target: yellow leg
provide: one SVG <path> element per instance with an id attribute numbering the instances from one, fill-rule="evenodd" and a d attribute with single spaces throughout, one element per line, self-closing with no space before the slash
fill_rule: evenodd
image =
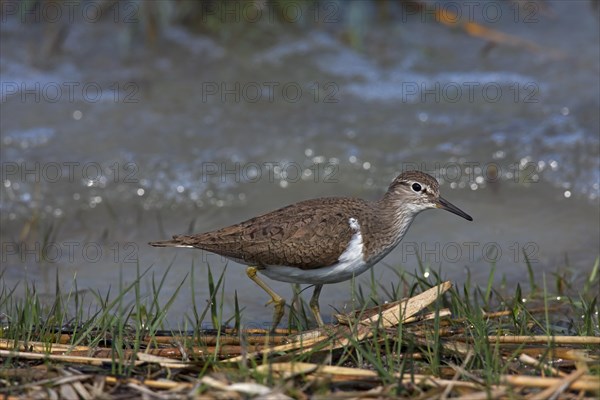
<path id="1" fill-rule="evenodd" d="M 319 298 L 321 290 L 323 285 L 316 284 L 315 287 L 314 291 L 309 304 L 312 312 L 313 312 L 315 319 L 319 326 L 320 327 L 324 326 L 324 323 L 320 314 L 319 302 Z"/>
<path id="2" fill-rule="evenodd" d="M 273 303 L 274 305 L 273 324 L 271 329 L 274 330 L 276 329 L 284 314 L 285 300 L 271 289 L 268 285 L 257 276 L 258 268 L 250 266 L 246 270 L 247 276 L 267 293 L 271 296 L 271 299 L 266 305 Z"/>

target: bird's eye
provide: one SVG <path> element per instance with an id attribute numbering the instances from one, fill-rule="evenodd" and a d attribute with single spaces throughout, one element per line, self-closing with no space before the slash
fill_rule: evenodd
<path id="1" fill-rule="evenodd" d="M 412 185 L 412 189 L 416 192 L 420 192 L 422 188 L 420 184 L 418 183 L 413 183 Z"/>

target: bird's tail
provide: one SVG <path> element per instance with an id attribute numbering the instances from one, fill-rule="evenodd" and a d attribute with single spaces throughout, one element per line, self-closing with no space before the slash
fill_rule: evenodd
<path id="1" fill-rule="evenodd" d="M 164 241 L 149 242 L 148 244 L 154 247 L 184 247 L 186 248 L 193 247 L 188 244 L 182 243 L 180 237 L 174 235 L 173 239 Z"/>

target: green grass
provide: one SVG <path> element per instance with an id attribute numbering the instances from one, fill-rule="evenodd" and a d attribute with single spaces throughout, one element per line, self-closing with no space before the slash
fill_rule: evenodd
<path id="1" fill-rule="evenodd" d="M 307 354 L 287 356 L 287 360 L 318 362 L 325 360 L 333 365 L 365 368 L 376 371 L 384 385 L 395 385 L 399 376 L 426 374 L 437 377 L 448 376 L 449 371 L 468 371 L 472 379 L 479 379 L 489 387 L 498 383 L 499 376 L 515 372 L 514 359 L 525 346 L 518 345 L 508 348 L 487 339 L 491 335 L 545 335 L 549 338 L 541 359 L 550 361 L 553 335 L 600 336 L 598 295 L 599 279 L 599 263 L 597 259 L 580 290 L 568 290 L 576 284 L 561 276 L 560 285 L 551 284 L 555 279 L 544 274 L 538 280 L 526 261 L 525 267 L 533 284 L 526 294 L 518 284 L 512 293 L 497 291 L 492 285 L 496 271 L 495 264 L 491 266 L 489 279 L 485 287 L 480 287 L 469 280 L 453 288 L 427 309 L 436 314 L 432 320 L 415 325 L 402 325 L 385 330 L 374 327 L 373 337 L 360 343 L 352 340 L 350 346 L 324 354 L 316 350 Z M 68 333 L 68 344 L 110 348 L 111 364 L 97 370 L 99 374 L 127 377 L 172 376 L 170 371 L 161 372 L 136 366 L 131 355 L 161 347 L 155 338 L 169 328 L 165 322 L 183 284 L 190 283 L 191 311 L 177 321 L 179 329 L 170 329 L 174 335 L 192 336 L 181 340 L 180 345 L 199 366 L 190 377 L 197 378 L 223 369 L 218 351 L 222 347 L 221 339 L 232 334 L 230 328 L 234 328 L 238 336 L 244 336 L 243 309 L 235 293 L 233 315 L 225 315 L 223 304 L 226 292 L 224 269 L 216 276 L 212 269 L 203 267 L 210 296 L 202 310 L 198 308 L 194 285 L 198 267 L 192 264 L 189 274 L 165 300 L 159 300 L 173 262 L 157 277 L 150 268 L 143 270 L 138 266 L 136 279 L 130 283 L 121 282 L 117 290 L 109 289 L 105 293 L 81 291 L 74 277 L 71 291 L 64 292 L 56 275 L 54 300 L 43 302 L 34 284 L 23 282 L 23 297 L 16 296 L 17 287 L 7 287 L 0 272 L 0 313 L 2 320 L 1 338 L 29 343 L 42 342 L 48 353 L 64 333 Z M 349 296 L 359 315 L 367 308 L 419 293 L 442 282 L 439 272 L 430 271 L 422 263 L 414 274 L 394 268 L 398 281 L 391 283 L 377 283 L 373 274 L 367 290 L 351 281 Z M 231 379 L 248 380 L 271 386 L 286 385 L 280 378 L 256 371 L 256 366 L 268 362 L 267 356 L 225 370 Z M 309 317 L 308 307 L 296 288 L 295 301 L 288 308 L 288 328 L 304 330 L 313 324 Z M 212 335 L 217 338 L 216 347 L 204 357 L 194 355 L 193 348 L 208 348 L 206 342 L 208 321 L 213 326 Z M 470 343 L 471 351 L 468 356 L 450 349 L 454 339 Z M 21 362 L 13 357 L 4 357 L 3 368 L 13 368 Z M 489 318 L 485 312 L 508 311 L 507 315 L 499 318 Z M 296 390 L 320 393 L 327 388 L 318 386 Z M 600 355 L 597 346 L 583 346 L 591 354 Z M 448 308 L 452 314 L 451 318 L 441 318 L 439 312 Z M 592 374 L 600 375 L 600 369 L 598 363 L 590 365 Z M 406 395 L 407 387 L 399 386 L 393 390 L 399 395 Z M 141 285 L 149 280 L 150 286 Z"/>

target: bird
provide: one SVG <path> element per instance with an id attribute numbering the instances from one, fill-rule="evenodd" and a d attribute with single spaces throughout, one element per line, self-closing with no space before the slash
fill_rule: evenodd
<path id="1" fill-rule="evenodd" d="M 440 196 L 439 183 L 434 177 L 421 171 L 412 170 L 401 173 L 392 181 L 384 195 L 379 200 L 369 201 L 352 197 L 323 197 L 301 201 L 233 225 L 216 230 L 192 235 L 174 235 L 171 240 L 150 242 L 151 247 L 195 248 L 214 253 L 246 266 L 246 275 L 269 295 L 274 306 L 272 331 L 278 326 L 284 314 L 285 300 L 265 283 L 259 274 L 276 281 L 315 285 L 309 306 L 319 327 L 325 326 L 319 309 L 319 298 L 323 285 L 336 283 L 352 279 L 370 269 L 398 245 L 416 216 L 424 210 L 437 208 L 449 211 L 469 221 L 473 221 L 472 217 Z"/>

